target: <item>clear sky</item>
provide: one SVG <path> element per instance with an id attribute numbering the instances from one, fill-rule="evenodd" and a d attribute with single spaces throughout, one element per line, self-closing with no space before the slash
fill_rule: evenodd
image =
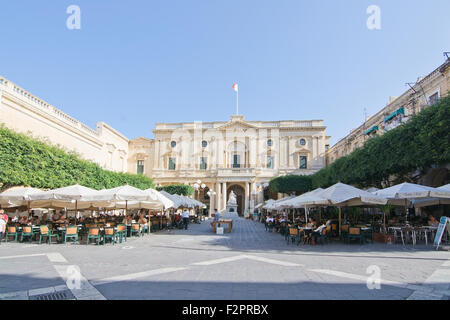
<path id="1" fill-rule="evenodd" d="M 364 121 L 364 107 L 370 116 L 383 107 L 391 96 L 399 95 L 406 90 L 405 84 L 429 73 L 444 61 L 443 52 L 450 51 L 450 0 L 317 0 L 313 1 L 293 0 L 165 0 L 127 1 L 105 0 L 13 0 L 2 0 L 0 6 L 0 74 L 93 128 L 97 121 L 105 121 L 131 139 L 140 136 L 153 137 L 152 131 L 156 122 L 211 121 L 226 121 L 235 111 L 235 94 L 231 87 L 235 81 L 239 84 L 240 112 L 249 120 L 323 119 L 333 144 Z M 67 6 L 77 4 L 81 10 L 81 30 L 69 30 L 66 26 Z M 369 5 L 378 5 L 381 10 L 381 30 L 369 30 L 365 24 L 368 17 L 366 10 Z"/>

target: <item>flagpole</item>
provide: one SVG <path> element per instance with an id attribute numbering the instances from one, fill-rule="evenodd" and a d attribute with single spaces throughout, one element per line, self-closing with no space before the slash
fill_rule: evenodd
<path id="1" fill-rule="evenodd" d="M 235 92 L 237 93 L 236 108 L 236 115 L 239 115 L 238 98 L 238 90 Z"/>

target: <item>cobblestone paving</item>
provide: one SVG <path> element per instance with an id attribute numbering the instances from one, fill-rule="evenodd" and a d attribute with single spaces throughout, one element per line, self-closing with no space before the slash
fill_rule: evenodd
<path id="1" fill-rule="evenodd" d="M 72 294 L 79 299 L 317 299 L 447 299 L 450 295 L 450 252 L 436 251 L 431 247 L 373 244 L 366 245 L 335 243 L 317 246 L 288 244 L 280 234 L 267 232 L 261 223 L 237 218 L 234 222 L 232 234 L 214 235 L 208 222 L 190 225 L 188 230 L 167 230 L 114 245 L 46 245 L 12 243 L 0 243 L 0 299 L 28 299 L 36 295 L 67 290 L 67 281 L 70 277 L 69 266 L 76 266 L 81 272 L 81 289 L 73 289 Z M 380 289 L 369 290 L 367 284 L 368 266 L 377 266 L 381 272 Z"/>

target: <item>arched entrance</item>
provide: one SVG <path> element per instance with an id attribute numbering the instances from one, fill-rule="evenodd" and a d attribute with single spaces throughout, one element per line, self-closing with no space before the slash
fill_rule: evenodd
<path id="1" fill-rule="evenodd" d="M 235 184 L 236 185 L 231 185 L 227 190 L 227 200 L 228 202 L 230 192 L 232 191 L 235 193 L 238 206 L 238 208 L 237 208 L 239 216 L 243 216 L 244 214 L 244 201 L 245 191 L 243 187 L 239 185 Z"/>

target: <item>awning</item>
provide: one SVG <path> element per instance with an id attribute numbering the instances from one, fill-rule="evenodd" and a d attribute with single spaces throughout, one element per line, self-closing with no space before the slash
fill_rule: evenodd
<path id="1" fill-rule="evenodd" d="M 405 107 L 402 107 L 398 109 L 389 115 L 390 116 L 385 117 L 384 122 L 386 122 L 390 120 L 399 114 L 401 114 L 405 115 L 404 108 Z"/>
<path id="2" fill-rule="evenodd" d="M 376 124 L 376 126 L 374 126 L 365 132 L 365 135 L 367 135 L 373 132 L 374 130 L 375 132 L 379 130 L 379 128 Z"/>

